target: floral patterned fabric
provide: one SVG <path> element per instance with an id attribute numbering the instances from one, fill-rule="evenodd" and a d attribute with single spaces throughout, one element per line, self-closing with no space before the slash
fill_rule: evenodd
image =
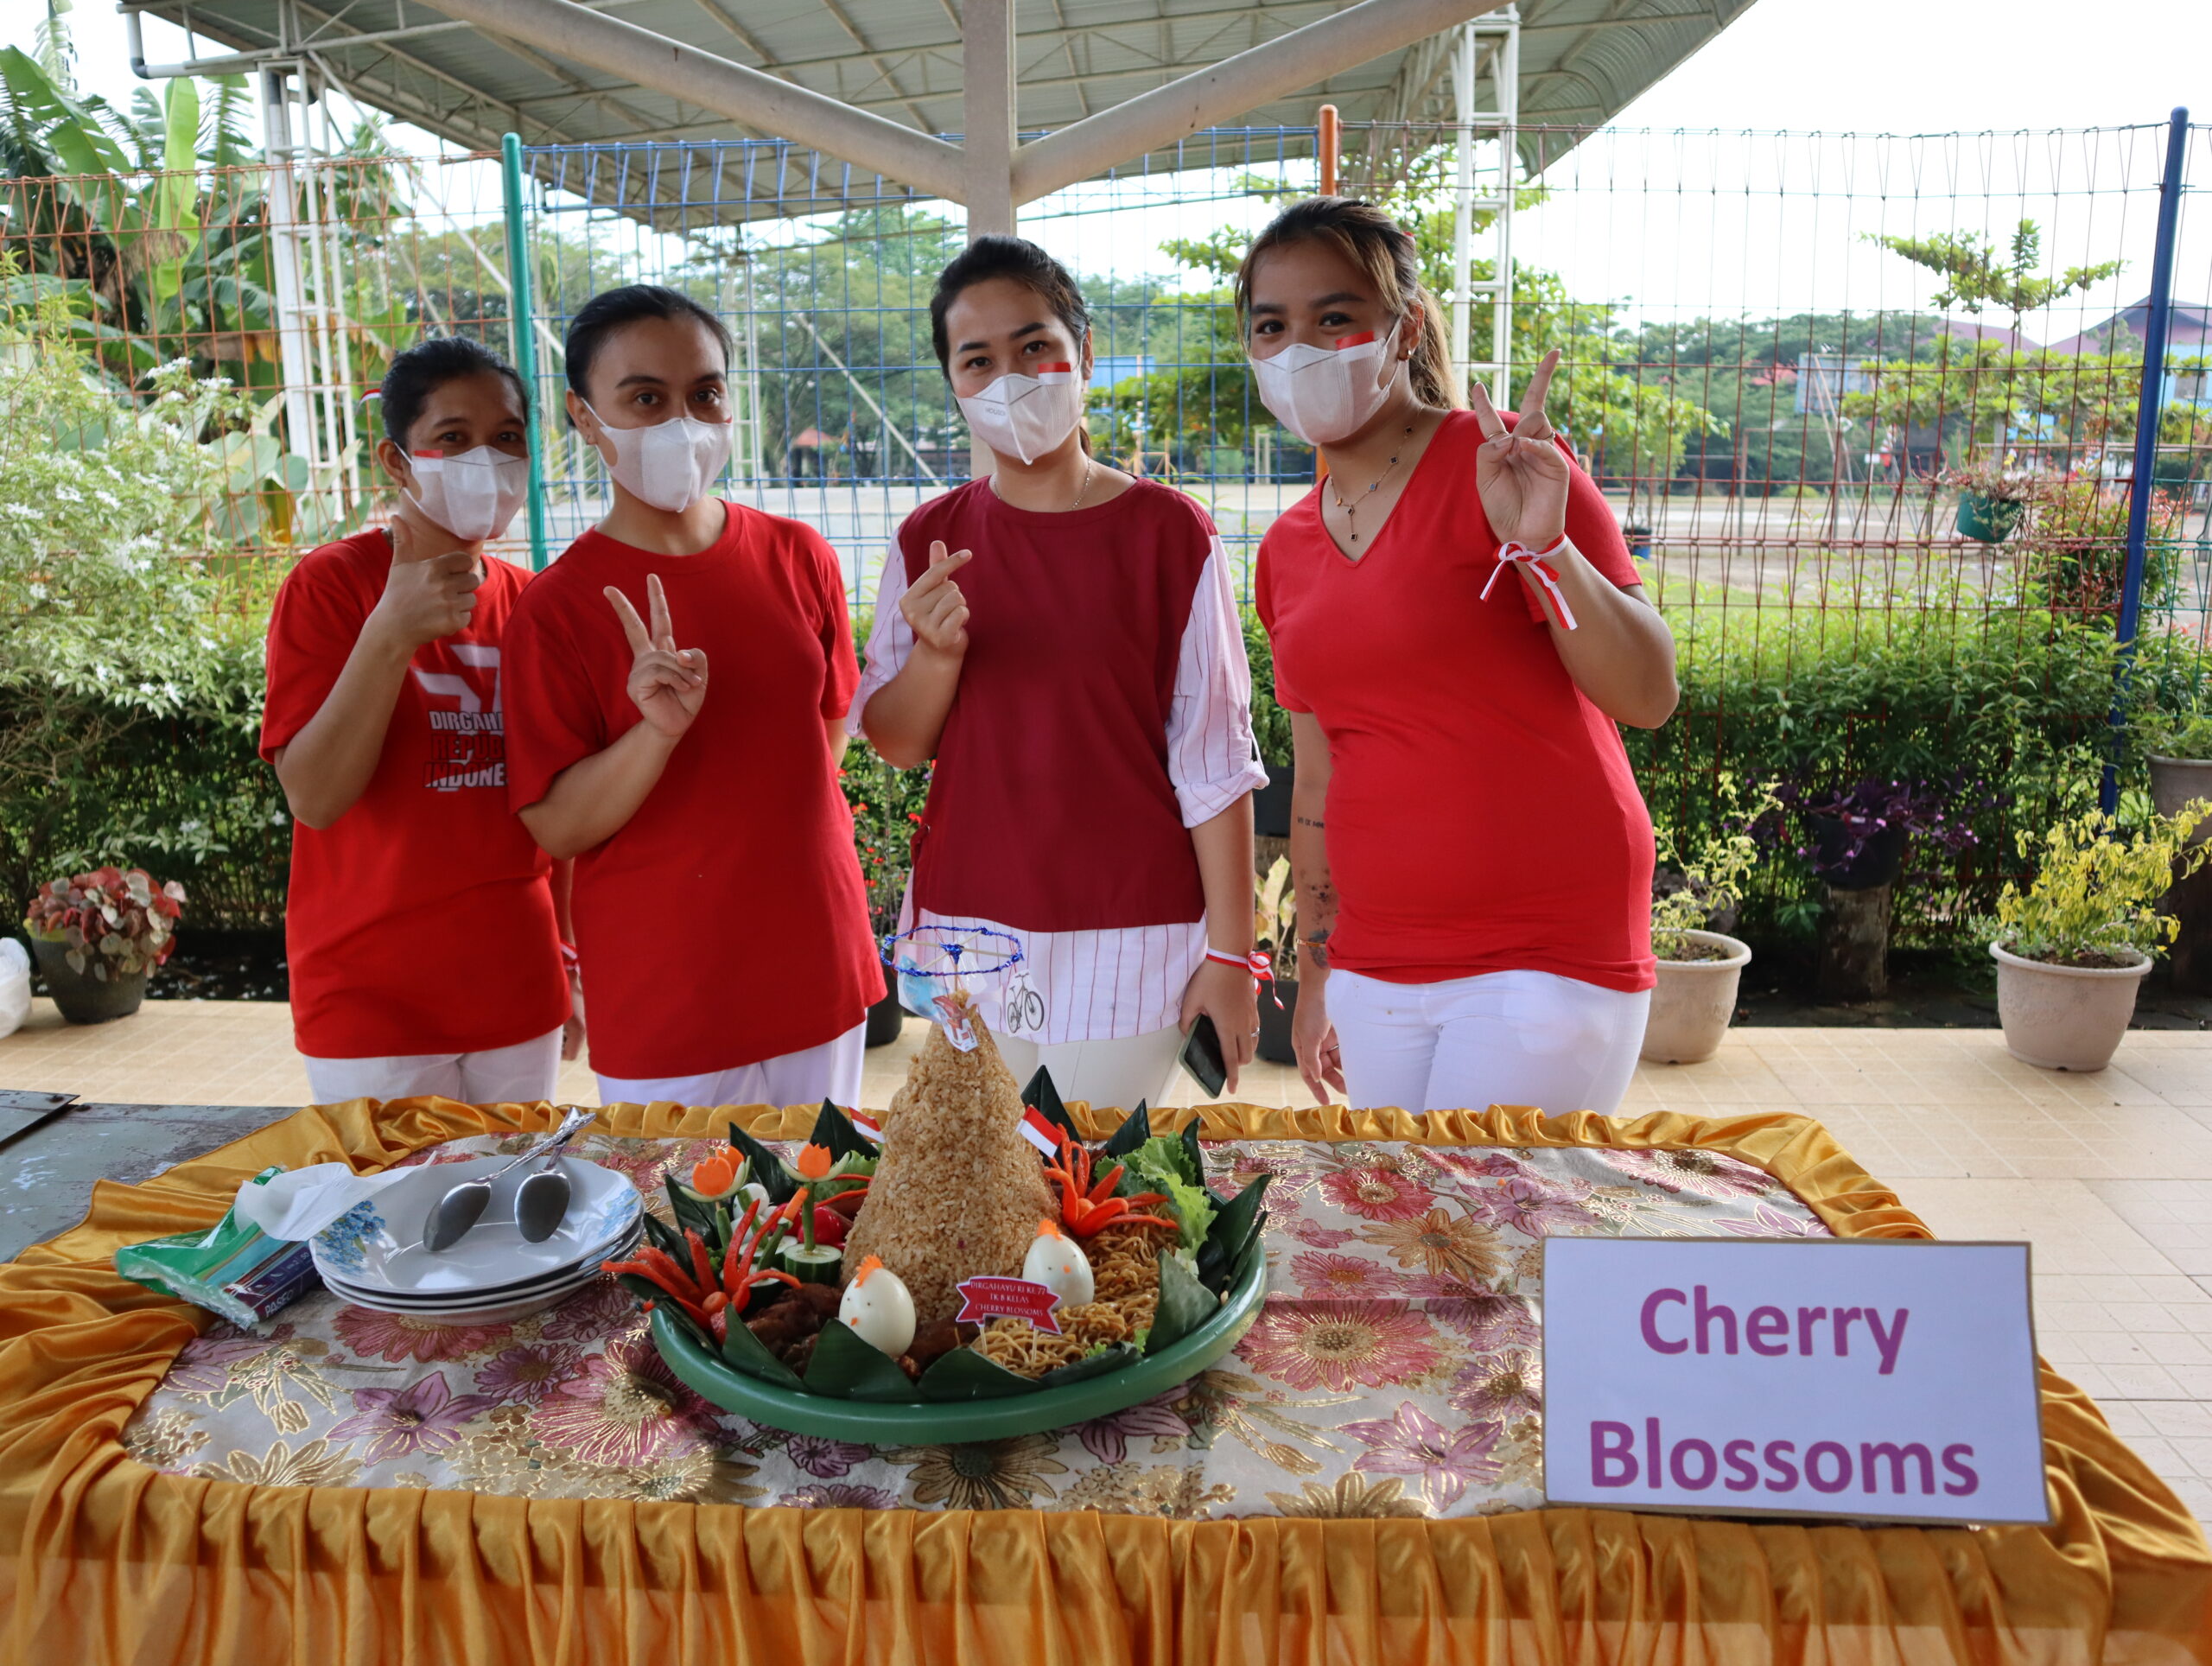
<path id="1" fill-rule="evenodd" d="M 130 1455 L 166 1472 L 269 1485 L 414 1486 L 548 1498 L 603 1497 L 865 1509 L 1093 1509 L 1169 1517 L 1450 1517 L 1529 1509 L 1541 1504 L 1541 1403 L 1538 1241 L 1544 1236 L 1828 1236 L 1809 1209 L 1762 1170 L 1705 1151 L 1279 1142 L 1210 1146 L 1239 1185 L 1270 1173 L 1269 1293 L 1260 1318 L 1231 1357 L 1169 1394 L 1074 1428 L 990 1442 L 884 1448 L 782 1432 L 721 1412 L 679 1383 L 652 1347 L 633 1300 L 609 1280 L 511 1325 L 441 1326 L 353 1307 L 320 1290 L 288 1307 L 265 1337 L 219 1325 L 188 1346 L 125 1431 Z M 713 1142 L 585 1136 L 576 1153 L 629 1174 L 659 1207 L 661 1173 L 703 1156 Z M 524 1145 L 518 1137 L 461 1139 L 417 1154 L 416 1162 L 454 1161 Z"/>

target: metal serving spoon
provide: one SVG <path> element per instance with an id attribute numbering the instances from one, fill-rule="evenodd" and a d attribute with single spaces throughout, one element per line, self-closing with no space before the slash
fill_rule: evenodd
<path id="1" fill-rule="evenodd" d="M 572 1107 L 558 1128 L 548 1138 L 486 1176 L 463 1181 L 448 1189 L 433 1206 L 426 1217 L 422 1242 L 424 1249 L 435 1254 L 450 1248 L 477 1224 L 492 1198 L 492 1183 L 512 1168 L 556 1150 L 591 1120 L 595 1113 L 588 1108 Z M 561 1218 L 556 1211 L 550 1224 L 535 1238 L 524 1234 L 531 1243 L 550 1233 Z M 563 1175 L 561 1209 L 566 1211 L 566 1175 Z"/>
<path id="2" fill-rule="evenodd" d="M 514 1201 L 515 1220 L 524 1241 L 535 1243 L 548 1238 L 558 1229 L 570 1203 L 572 1190 L 569 1177 L 554 1153 L 549 1151 L 543 1160 L 548 1166 L 525 1175 L 518 1186 Z"/>

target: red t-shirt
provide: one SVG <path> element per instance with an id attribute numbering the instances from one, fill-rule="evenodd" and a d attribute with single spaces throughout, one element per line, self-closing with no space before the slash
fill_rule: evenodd
<path id="1" fill-rule="evenodd" d="M 375 772 L 361 797 L 327 830 L 294 823 L 286 931 L 296 1044 L 308 1057 L 342 1059 L 482 1051 L 518 1044 L 560 1027 L 569 1011 L 545 857 L 507 806 L 503 718 L 502 636 L 529 575 L 505 561 L 489 557 L 469 629 L 418 648 L 400 688 Z M 385 533 L 373 530 L 313 550 L 284 581 L 273 609 L 266 650 L 268 696 L 259 749 L 265 759 L 291 742 L 323 705 L 383 592 L 393 556 Z"/>
<path id="2" fill-rule="evenodd" d="M 828 1042 L 860 1022 L 883 989 L 847 809 L 829 753 L 823 721 L 846 713 L 858 676 L 840 564 L 828 544 L 808 526 L 731 503 L 721 537 L 696 556 L 660 556 L 588 531 L 532 582 L 516 611 L 507 639 L 514 723 L 509 800 L 518 810 L 541 800 L 563 769 L 610 746 L 641 718 L 626 688 L 633 656 L 603 588 L 615 585 L 649 619 L 647 576 L 661 577 L 677 644 L 707 653 L 710 680 L 703 704 L 648 797 L 619 833 L 575 860 L 570 910 L 587 995 L 593 1066 L 605 1075 L 640 1080 L 727 1070 Z"/>
<path id="3" fill-rule="evenodd" d="M 1516 574 L 1503 574 L 1487 601 L 1478 600 L 1500 548 L 1473 488 L 1481 430 L 1471 414 L 1447 415 L 1370 550 L 1356 563 L 1343 556 L 1322 525 L 1319 487 L 1274 522 L 1261 544 L 1255 583 L 1257 607 L 1273 639 L 1278 703 L 1318 718 L 1331 747 L 1325 838 L 1341 910 L 1329 948 L 1331 964 L 1394 982 L 1427 983 L 1504 970 L 1537 970 L 1629 992 L 1656 982 L 1649 930 L 1654 833 L 1616 727 L 1575 688 Z M 1574 468 L 1565 527 L 1576 547 L 1605 578 L 1621 586 L 1642 582 L 1596 483 Z"/>

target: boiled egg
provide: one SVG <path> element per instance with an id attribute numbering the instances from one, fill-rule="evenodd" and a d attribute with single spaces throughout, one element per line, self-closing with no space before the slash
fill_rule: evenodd
<path id="1" fill-rule="evenodd" d="M 1059 1296 L 1062 1307 L 1078 1306 L 1092 1302 L 1096 1292 L 1093 1272 L 1085 1253 L 1062 1232 L 1059 1225 L 1049 1220 L 1039 1220 L 1039 1230 L 1025 1258 L 1022 1278 L 1053 1290 Z"/>
<path id="2" fill-rule="evenodd" d="M 917 1326 L 916 1310 L 908 1288 L 874 1256 L 867 1256 L 842 1294 L 837 1320 L 849 1327 L 862 1340 L 894 1359 L 906 1353 L 912 1342 Z"/>

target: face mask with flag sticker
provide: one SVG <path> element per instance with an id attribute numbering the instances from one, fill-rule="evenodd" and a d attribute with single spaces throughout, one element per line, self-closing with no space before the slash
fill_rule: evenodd
<path id="1" fill-rule="evenodd" d="M 958 403 L 974 436 L 995 451 L 1028 464 L 1058 448 L 1075 429 L 1083 412 L 1084 383 L 1071 364 L 1061 363 L 1041 366 L 1035 376 L 1014 372 L 998 378 L 976 395 L 959 397 Z"/>
<path id="2" fill-rule="evenodd" d="M 1293 341 L 1268 358 L 1252 357 L 1250 363 L 1262 401 L 1286 429 L 1312 446 L 1326 446 L 1344 440 L 1361 429 L 1381 406 L 1398 373 L 1398 364 L 1387 352 L 1397 330 L 1380 337 L 1370 332 L 1339 338 L 1330 350 Z"/>
<path id="3" fill-rule="evenodd" d="M 530 461 L 486 445 L 453 455 L 436 450 L 415 451 L 409 457 L 416 489 L 405 497 L 426 519 L 468 544 L 501 536 L 527 499 Z"/>

